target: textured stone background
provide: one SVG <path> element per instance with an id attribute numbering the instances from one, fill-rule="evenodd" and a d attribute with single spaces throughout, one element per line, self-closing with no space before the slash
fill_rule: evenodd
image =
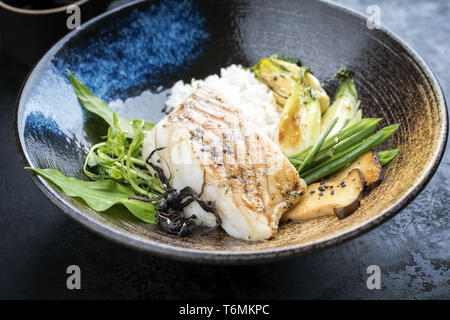
<path id="1" fill-rule="evenodd" d="M 192 298 L 207 299 L 211 298 L 296 299 L 411 299 L 450 298 L 449 284 L 450 236 L 449 216 L 450 206 L 450 155 L 448 150 L 436 174 L 424 191 L 406 208 L 394 218 L 372 231 L 340 246 L 302 257 L 265 265 L 229 267 L 201 266 L 170 261 L 140 253 L 120 246 L 91 233 L 69 218 L 47 200 L 26 176 L 17 155 L 13 134 L 13 107 L 18 90 L 28 70 L 18 65 L 0 53 L 0 139 L 2 148 L 0 166 L 0 298 L 74 298 Z M 339 0 L 338 2 L 366 14 L 367 7 L 374 4 L 380 6 L 382 23 L 407 41 L 424 59 L 436 74 L 446 94 L 450 91 L 450 23 L 450 2 L 446 0 L 437 1 L 415 0 L 380 1 L 374 0 Z M 66 266 L 76 264 L 82 268 L 82 291 L 70 291 L 66 289 Z M 369 291 L 366 287 L 366 267 L 373 264 L 379 265 L 382 272 L 382 289 Z"/>

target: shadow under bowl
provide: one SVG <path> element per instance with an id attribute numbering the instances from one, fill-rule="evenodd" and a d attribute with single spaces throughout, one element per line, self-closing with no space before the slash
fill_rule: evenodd
<path id="1" fill-rule="evenodd" d="M 79 200 L 70 198 L 53 185 L 31 174 L 31 178 L 50 200 L 76 220 L 106 237 L 146 252 L 189 261 L 226 264 L 262 262 L 308 252 L 340 243 L 374 228 L 406 206 L 424 187 L 436 170 L 446 145 L 448 122 L 444 97 L 435 78 L 419 56 L 398 38 L 386 29 L 369 30 L 363 17 L 357 13 L 329 3 L 314 0 L 300 1 L 187 1 L 139 2 L 100 16 L 64 38 L 45 55 L 30 74 L 18 99 L 16 125 L 19 153 L 25 165 L 43 168 L 57 168 L 68 176 L 83 177 L 82 164 L 87 152 L 105 133 L 105 125 L 84 111 L 72 91 L 65 69 L 69 69 L 97 95 L 108 101 L 120 114 L 156 122 L 163 117 L 162 109 L 170 87 L 180 79 L 202 78 L 232 63 L 250 66 L 262 57 L 277 53 L 299 56 L 304 65 L 311 67 L 317 77 L 325 83 L 326 90 L 332 97 L 336 88 L 334 72 L 346 65 L 353 71 L 364 117 L 384 117 L 382 125 L 401 123 L 399 131 L 383 145 L 383 149 L 399 147 L 402 153 L 386 168 L 384 181 L 364 198 L 364 203 L 354 214 L 344 220 L 328 217 L 295 223 L 283 224 L 272 240 L 259 242 L 248 242 L 234 239 L 219 231 L 204 237 L 180 238 L 161 232 L 156 226 L 141 222 L 120 208 L 114 208 L 106 212 L 95 212 Z"/>

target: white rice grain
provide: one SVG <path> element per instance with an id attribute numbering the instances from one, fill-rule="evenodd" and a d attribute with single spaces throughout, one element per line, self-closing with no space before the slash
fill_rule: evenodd
<path id="1" fill-rule="evenodd" d="M 200 86 L 206 85 L 219 93 L 230 103 L 235 107 L 240 108 L 250 121 L 251 121 L 271 138 L 274 138 L 280 117 L 281 111 L 276 102 L 272 92 L 265 84 L 260 83 L 252 72 L 238 65 L 230 65 L 229 67 L 221 69 L 220 76 L 216 74 L 209 76 L 203 80 L 198 80 L 192 79 L 191 83 L 185 83 L 181 80 L 175 83 L 166 102 L 166 110 L 170 111 L 179 105 Z"/>

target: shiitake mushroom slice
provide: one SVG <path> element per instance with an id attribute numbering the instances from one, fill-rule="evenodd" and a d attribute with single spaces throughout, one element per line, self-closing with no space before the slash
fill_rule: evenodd
<path id="1" fill-rule="evenodd" d="M 364 179 L 366 189 L 371 189 L 375 187 L 380 184 L 383 178 L 383 170 L 381 165 L 375 152 L 372 150 L 363 155 L 357 159 L 347 167 L 339 172 L 335 175 L 329 178 L 332 180 L 336 180 L 343 179 L 354 169 L 360 169 Z"/>
<path id="2" fill-rule="evenodd" d="M 361 170 L 357 168 L 350 170 L 344 179 L 334 179 L 324 182 L 320 182 L 309 185 L 306 192 L 303 196 L 303 199 L 294 207 L 285 213 L 282 218 L 283 221 L 292 220 L 304 220 L 324 216 L 332 216 L 334 215 L 340 219 L 344 219 L 353 213 L 359 207 L 361 198 L 363 194 L 365 182 Z"/>

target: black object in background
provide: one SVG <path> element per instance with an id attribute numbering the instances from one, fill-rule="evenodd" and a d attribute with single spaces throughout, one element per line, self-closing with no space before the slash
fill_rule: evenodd
<path id="1" fill-rule="evenodd" d="M 7 4 L 18 8 L 36 10 L 49 9 L 56 8 L 72 4 L 78 1 L 76 0 L 5 0 L 3 1 Z"/>
<path id="2" fill-rule="evenodd" d="M 81 15 L 80 16 L 82 23 L 105 11 L 111 0 L 94 0 L 84 1 L 62 0 L 8 0 L 6 1 L 0 1 L 0 39 L 2 43 L 3 50 L 12 58 L 22 64 L 30 66 L 37 62 L 42 55 L 58 40 L 67 33 L 71 31 L 67 26 L 67 20 L 72 13 L 67 13 L 67 7 L 72 4 L 79 6 Z"/>

